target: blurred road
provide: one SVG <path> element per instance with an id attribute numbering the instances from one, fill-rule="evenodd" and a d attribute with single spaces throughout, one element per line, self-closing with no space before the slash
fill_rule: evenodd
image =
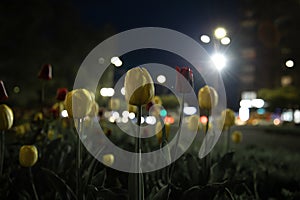
<path id="1" fill-rule="evenodd" d="M 232 128 L 232 132 L 234 130 L 238 130 L 242 132 L 243 134 L 243 139 L 241 144 L 244 146 L 253 145 L 255 145 L 261 147 L 270 148 L 268 147 L 275 148 L 282 148 L 288 150 L 300 152 L 300 127 L 294 126 L 283 126 L 279 127 L 271 126 L 238 126 Z"/>

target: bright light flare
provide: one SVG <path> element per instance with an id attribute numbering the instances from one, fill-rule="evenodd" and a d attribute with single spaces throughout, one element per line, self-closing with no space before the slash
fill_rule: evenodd
<path id="1" fill-rule="evenodd" d="M 164 75 L 160 75 L 158 76 L 157 77 L 157 81 L 162 84 L 166 82 L 166 77 Z"/>
<path id="2" fill-rule="evenodd" d="M 208 35 L 202 35 L 201 34 L 200 39 L 203 43 L 209 43 L 211 39 L 210 38 Z"/>
<path id="3" fill-rule="evenodd" d="M 215 54 L 211 57 L 211 58 L 215 65 L 218 70 L 221 71 L 226 65 L 226 59 L 224 55 L 217 53 Z"/>
<path id="4" fill-rule="evenodd" d="M 290 68 L 294 66 L 294 62 L 291 60 L 287 60 L 285 64 L 287 65 L 285 66 Z"/>
<path id="5" fill-rule="evenodd" d="M 227 33 L 226 29 L 222 27 L 218 27 L 217 30 L 216 28 L 214 34 L 217 39 L 219 39 L 224 38 L 227 34 Z"/>
<path id="6" fill-rule="evenodd" d="M 229 45 L 231 41 L 229 37 L 225 37 L 221 39 L 221 44 L 225 45 Z"/>

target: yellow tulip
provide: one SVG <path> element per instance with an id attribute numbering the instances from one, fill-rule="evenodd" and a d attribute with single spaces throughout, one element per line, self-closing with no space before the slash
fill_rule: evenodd
<path id="1" fill-rule="evenodd" d="M 0 130 L 7 130 L 11 128 L 13 124 L 13 121 L 14 117 L 13 112 L 11 108 L 4 104 L 3 104 L 1 105 L 0 106 Z"/>
<path id="2" fill-rule="evenodd" d="M 95 101 L 94 100 L 91 106 L 91 109 L 88 115 L 91 117 L 95 117 L 98 116 L 99 108 L 99 106 L 97 102 Z"/>
<path id="3" fill-rule="evenodd" d="M 69 117 L 78 118 L 82 118 L 86 116 L 87 116 L 91 109 L 93 102 L 93 97 L 91 94 L 91 92 L 85 89 L 76 89 L 69 92 L 67 94 L 64 103 Z"/>
<path id="4" fill-rule="evenodd" d="M 188 129 L 191 131 L 197 131 L 199 126 L 199 116 L 197 115 L 193 115 L 189 117 L 188 120 Z"/>
<path id="5" fill-rule="evenodd" d="M 130 112 L 137 113 L 137 107 L 133 105 L 131 105 L 129 104 L 127 109 L 129 113 Z"/>
<path id="6" fill-rule="evenodd" d="M 33 120 L 34 121 L 42 121 L 43 119 L 43 113 L 41 112 L 39 112 L 35 114 Z"/>
<path id="7" fill-rule="evenodd" d="M 120 100 L 116 98 L 111 98 L 109 102 L 109 106 L 111 110 L 118 110 L 120 107 Z"/>
<path id="8" fill-rule="evenodd" d="M 209 109 L 209 110 L 215 107 L 218 103 L 218 95 L 215 89 L 206 85 L 199 90 L 198 95 L 198 99 L 200 108 L 205 109 Z"/>
<path id="9" fill-rule="evenodd" d="M 153 99 L 153 101 L 155 104 L 162 105 L 162 101 L 160 97 L 158 96 L 154 96 Z"/>
<path id="10" fill-rule="evenodd" d="M 242 133 L 239 131 L 235 131 L 231 134 L 231 138 L 234 143 L 240 143 L 242 140 Z"/>
<path id="11" fill-rule="evenodd" d="M 26 167 L 32 167 L 37 161 L 38 157 L 38 153 L 37 148 L 33 145 L 24 145 L 20 148 L 19 155 L 19 161 L 21 166 Z"/>
<path id="12" fill-rule="evenodd" d="M 151 77 L 148 71 L 144 68 L 137 67 L 130 70 L 126 73 L 124 85 L 125 89 L 125 98 L 127 103 L 133 105 L 139 106 L 144 105 L 150 102 L 154 96 L 154 85 Z"/>
<path id="13" fill-rule="evenodd" d="M 159 143 L 163 142 L 162 141 L 162 126 L 160 122 L 159 121 L 156 125 L 155 130 L 156 136 Z M 166 139 L 168 139 L 170 134 L 170 124 L 168 123 L 163 124 L 165 125 L 166 137 Z"/>
<path id="14" fill-rule="evenodd" d="M 105 164 L 107 166 L 112 166 L 114 162 L 114 155 L 112 154 L 107 154 L 103 156 L 102 160 L 103 164 Z"/>
<path id="15" fill-rule="evenodd" d="M 226 128 L 233 126 L 235 123 L 235 116 L 234 112 L 230 109 L 225 109 L 227 110 L 222 111 L 221 115 L 223 120 L 224 120 L 224 127 L 228 127 Z"/>
<path id="16" fill-rule="evenodd" d="M 47 136 L 49 140 L 53 140 L 55 135 L 55 131 L 53 129 L 49 129 L 47 133 Z"/>

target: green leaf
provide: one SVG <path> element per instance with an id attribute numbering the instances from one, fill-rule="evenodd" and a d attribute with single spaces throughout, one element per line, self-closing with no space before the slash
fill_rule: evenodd
<path id="1" fill-rule="evenodd" d="M 168 200 L 171 192 L 170 186 L 169 185 L 165 185 L 165 186 L 161 188 L 153 198 L 153 200 Z"/>
<path id="2" fill-rule="evenodd" d="M 228 170 L 232 163 L 234 152 L 228 152 L 230 153 L 226 153 L 212 168 L 212 179 L 215 181 L 219 181 L 223 180 L 226 172 Z"/>

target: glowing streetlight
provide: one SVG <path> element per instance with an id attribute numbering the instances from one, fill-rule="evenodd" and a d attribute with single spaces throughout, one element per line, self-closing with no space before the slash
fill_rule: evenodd
<path id="1" fill-rule="evenodd" d="M 217 53 L 215 54 L 211 57 L 211 58 L 218 70 L 221 71 L 226 65 L 226 59 L 224 55 Z"/>
<path id="2" fill-rule="evenodd" d="M 227 35 L 227 31 L 222 27 L 218 27 L 217 30 L 216 28 L 214 34 L 217 39 L 221 39 L 225 37 Z"/>
<path id="3" fill-rule="evenodd" d="M 210 37 L 207 35 L 202 35 L 201 34 L 200 39 L 203 43 L 209 43 L 210 41 Z"/>
<path id="4" fill-rule="evenodd" d="M 230 44 L 231 41 L 229 37 L 223 37 L 221 40 L 221 44 L 226 45 Z"/>

